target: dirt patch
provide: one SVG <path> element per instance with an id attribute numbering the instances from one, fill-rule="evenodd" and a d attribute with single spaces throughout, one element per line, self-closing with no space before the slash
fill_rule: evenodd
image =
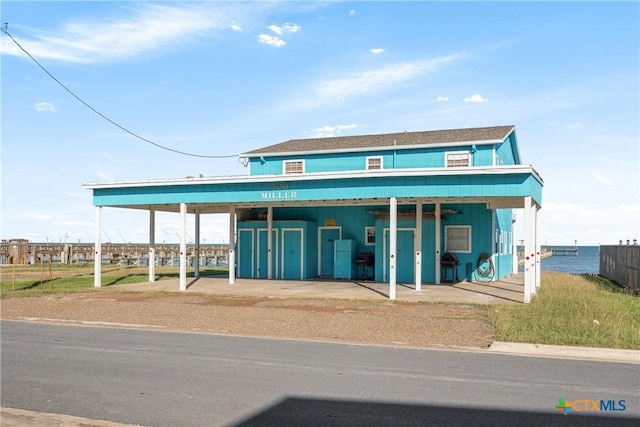
<path id="1" fill-rule="evenodd" d="M 67 295 L 58 297 L 10 298 L 0 301 L 0 311 L 2 319 L 43 319 L 77 322 L 107 322 L 115 326 L 140 325 L 171 330 L 345 342 L 422 347 L 445 346 L 468 346 L 485 348 L 492 342 L 493 332 L 489 322 L 487 306 L 366 301 L 318 299 L 215 296 L 211 295 L 186 295 L 132 292 L 103 292 Z"/>

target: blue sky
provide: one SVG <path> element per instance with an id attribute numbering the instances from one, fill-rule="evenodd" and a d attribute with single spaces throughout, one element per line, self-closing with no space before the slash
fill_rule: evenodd
<path id="1" fill-rule="evenodd" d="M 230 156 L 290 139 L 515 124 L 523 162 L 534 166 L 545 181 L 540 222 L 542 243 L 598 245 L 640 237 L 640 93 L 639 2 L 155 2 L 137 1 L 113 2 L 3 1 L 1 5 L 1 23 L 8 22 L 8 32 L 58 80 L 104 115 L 133 132 L 165 147 L 202 155 Z M 2 238 L 24 238 L 34 241 L 92 242 L 95 238 L 95 212 L 84 183 L 195 176 L 245 175 L 249 172 L 234 157 L 215 159 L 183 156 L 150 145 L 113 126 L 70 95 L 32 61 L 4 34 L 0 34 L 2 109 Z M 148 213 L 105 208 L 102 239 L 117 242 L 148 242 Z M 209 215 L 202 220 L 202 238 L 208 243 L 227 241 L 228 219 Z M 177 242 L 179 226 L 177 215 L 158 214 L 156 241 Z"/>

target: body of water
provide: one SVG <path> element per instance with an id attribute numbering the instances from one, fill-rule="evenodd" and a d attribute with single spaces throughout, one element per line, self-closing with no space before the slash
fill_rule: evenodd
<path id="1" fill-rule="evenodd" d="M 570 255 L 558 255 L 552 256 L 542 259 L 541 264 L 541 270 L 554 271 L 581 274 L 599 274 L 599 265 L 600 261 L 599 252 L 599 246 L 578 246 L 578 256 Z M 559 249 L 573 249 L 575 246 L 550 246 L 550 248 Z"/>

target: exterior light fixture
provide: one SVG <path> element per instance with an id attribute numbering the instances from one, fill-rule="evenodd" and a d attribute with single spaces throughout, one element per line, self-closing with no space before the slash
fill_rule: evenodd
<path id="1" fill-rule="evenodd" d="M 633 245 L 636 246 L 638 244 L 637 239 L 634 239 L 633 241 Z"/>
<path id="2" fill-rule="evenodd" d="M 623 241 L 621 240 L 619 240 L 619 245 L 622 245 L 623 243 Z"/>
<path id="3" fill-rule="evenodd" d="M 626 241 L 627 246 L 628 245 L 630 245 L 630 241 L 628 238 Z"/>

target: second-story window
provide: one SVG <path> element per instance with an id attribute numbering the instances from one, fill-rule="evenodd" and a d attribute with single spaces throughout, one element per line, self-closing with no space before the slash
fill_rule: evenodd
<path id="1" fill-rule="evenodd" d="M 367 157 L 366 160 L 366 169 L 369 170 L 378 170 L 383 168 L 383 158 L 380 156 L 376 156 L 374 157 Z"/>
<path id="2" fill-rule="evenodd" d="M 304 173 L 304 161 L 302 160 L 298 160 L 296 161 L 284 161 L 284 165 L 283 169 L 285 174 L 299 174 Z"/>
<path id="3" fill-rule="evenodd" d="M 467 167 L 471 165 L 471 156 L 469 152 L 447 152 L 446 155 L 446 161 L 445 163 L 446 167 Z"/>

